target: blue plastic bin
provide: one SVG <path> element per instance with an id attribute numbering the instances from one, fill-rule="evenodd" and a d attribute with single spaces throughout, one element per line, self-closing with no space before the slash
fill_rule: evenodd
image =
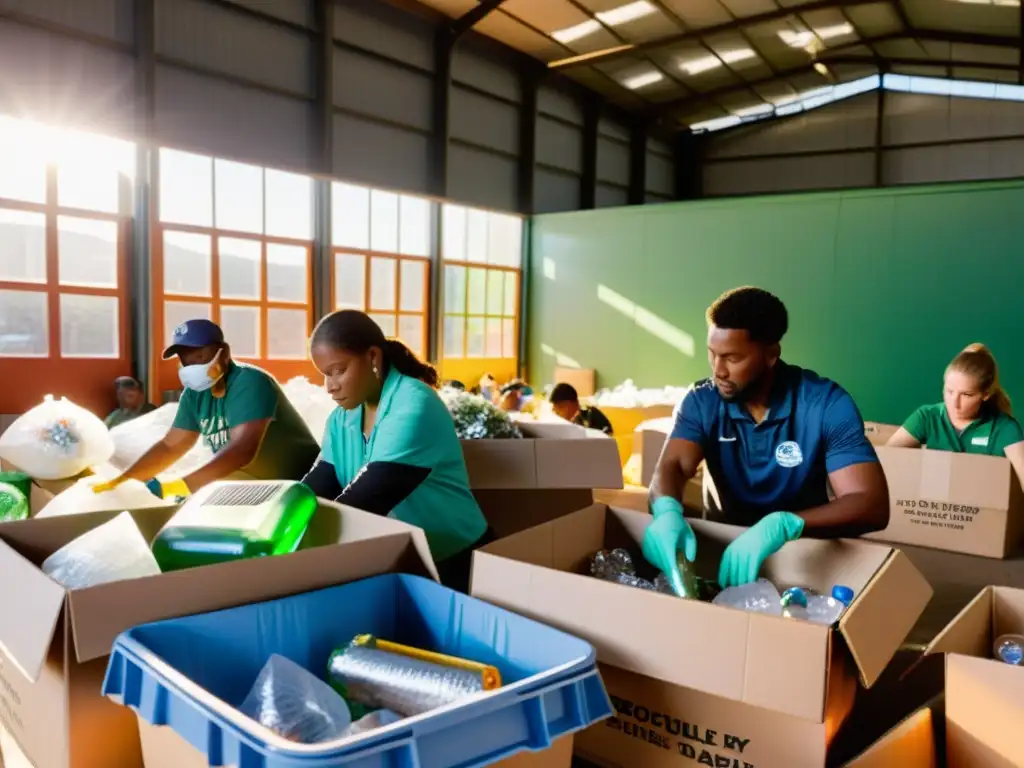
<path id="1" fill-rule="evenodd" d="M 589 643 L 414 575 L 390 574 L 278 600 L 140 626 L 118 636 L 113 648 L 102 692 L 153 725 L 167 725 L 205 756 L 210 766 L 232 765 L 247 768 L 466 768 L 487 765 L 518 751 L 547 749 L 554 740 L 612 715 L 612 709 L 596 665 L 596 653 Z M 498 666 L 505 686 L 485 696 L 406 720 L 352 739 L 305 746 L 284 740 L 236 711 L 271 654 L 280 654 L 323 677 L 330 653 L 361 633 Z"/>

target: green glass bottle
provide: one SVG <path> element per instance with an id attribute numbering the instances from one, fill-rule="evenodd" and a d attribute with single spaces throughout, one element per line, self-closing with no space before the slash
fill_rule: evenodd
<path id="1" fill-rule="evenodd" d="M 17 487 L 10 483 L 0 482 L 0 522 L 5 522 L 26 519 L 29 515 L 29 504 L 25 494 Z"/>
<path id="2" fill-rule="evenodd" d="M 248 558 L 291 553 L 298 547 L 318 504 L 315 494 L 305 485 L 292 481 L 221 481 L 207 486 L 188 499 L 167 523 L 153 541 L 152 552 L 163 572 Z"/>

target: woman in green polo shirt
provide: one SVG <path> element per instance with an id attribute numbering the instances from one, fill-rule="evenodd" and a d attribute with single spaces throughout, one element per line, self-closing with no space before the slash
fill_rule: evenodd
<path id="1" fill-rule="evenodd" d="M 1000 385 L 995 357 L 983 344 L 971 344 L 955 357 L 947 367 L 944 378 L 944 402 L 919 407 L 887 442 L 889 446 L 914 448 L 925 444 L 929 449 L 1008 457 L 1020 477 L 1024 478 L 1024 431 L 1012 415 L 1010 399 Z"/>
<path id="2" fill-rule="evenodd" d="M 473 550 L 487 543 L 492 537 L 483 515 L 471 491 L 463 455 L 451 415 L 436 392 L 437 372 L 397 340 L 386 339 L 380 327 L 365 313 L 345 309 L 324 317 L 315 328 L 310 343 L 311 358 L 325 380 L 325 387 L 339 407 L 329 417 L 323 437 L 321 456 L 303 480 L 316 494 L 368 512 L 393 517 L 423 529 L 443 582 L 453 588 L 467 591 Z"/>

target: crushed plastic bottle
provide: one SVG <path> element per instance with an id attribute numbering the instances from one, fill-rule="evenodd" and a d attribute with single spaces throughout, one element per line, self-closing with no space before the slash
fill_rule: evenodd
<path id="1" fill-rule="evenodd" d="M 620 548 L 611 551 L 601 550 L 595 553 L 591 565 L 591 574 L 596 577 L 605 580 L 636 588 L 652 591 L 656 590 L 655 584 L 636 575 L 634 566 L 629 552 Z"/>
<path id="2" fill-rule="evenodd" d="M 783 617 L 812 621 L 816 623 L 831 625 L 839 619 L 855 596 L 852 589 L 843 585 L 834 585 L 831 596 L 824 595 L 809 588 L 801 587 L 793 587 L 784 591 L 780 598 Z"/>
<path id="3" fill-rule="evenodd" d="M 1024 635 L 1016 634 L 1006 634 L 998 637 L 994 644 L 994 652 L 995 658 L 1007 664 L 1019 666 L 1024 666 Z"/>
<path id="4" fill-rule="evenodd" d="M 713 600 L 713 604 L 734 608 L 751 612 L 773 615 L 782 615 L 781 597 L 775 586 L 766 579 L 760 579 L 755 582 L 739 586 L 729 587 L 721 591 Z"/>

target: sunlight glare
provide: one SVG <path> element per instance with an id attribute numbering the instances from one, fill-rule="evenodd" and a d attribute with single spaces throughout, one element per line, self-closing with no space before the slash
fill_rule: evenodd
<path id="1" fill-rule="evenodd" d="M 648 332 L 671 347 L 689 357 L 693 357 L 695 353 L 695 343 L 692 336 L 663 318 L 636 304 L 625 297 L 604 285 L 598 285 L 597 293 L 598 299 L 622 314 L 632 319 L 637 326 Z"/>

